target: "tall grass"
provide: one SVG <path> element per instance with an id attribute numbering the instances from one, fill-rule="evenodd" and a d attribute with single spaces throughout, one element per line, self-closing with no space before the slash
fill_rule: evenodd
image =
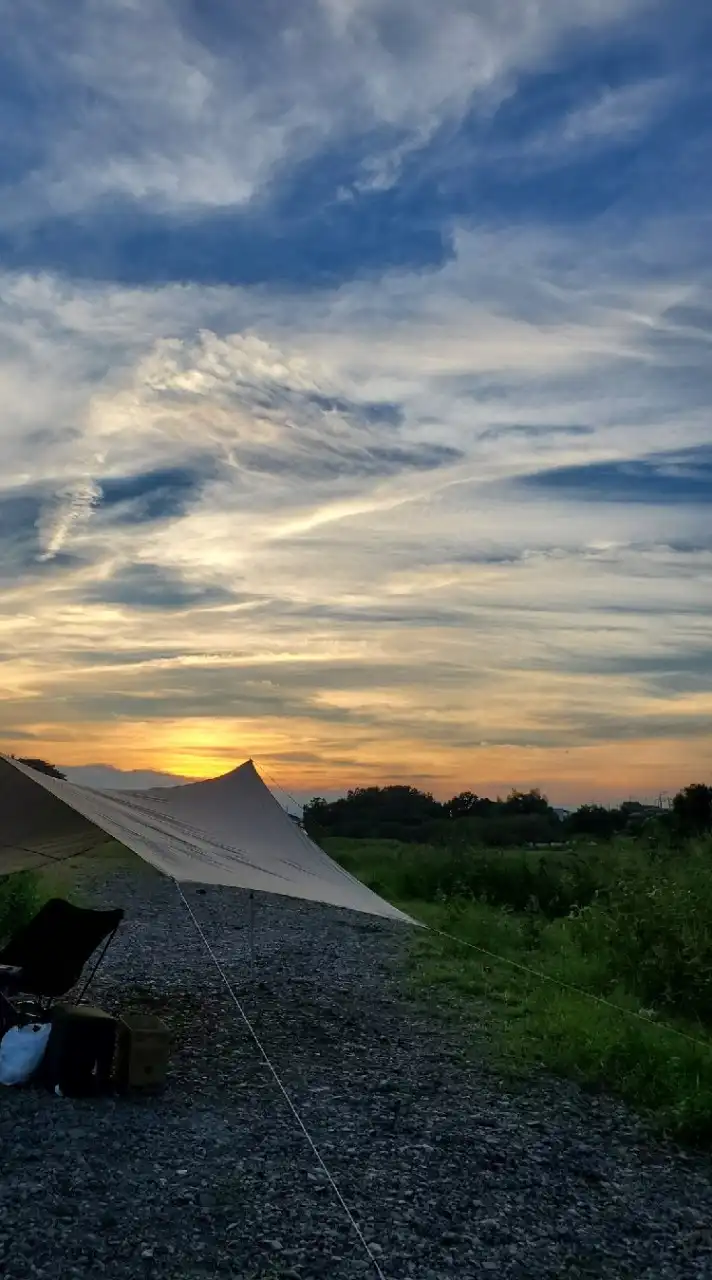
<path id="1" fill-rule="evenodd" d="M 594 901 L 596 896 L 613 885 L 623 866 L 638 860 L 639 854 L 633 842 L 610 846 L 581 846 L 568 850 L 507 849 L 497 850 L 459 845 L 453 848 L 406 844 L 395 841 L 326 839 L 323 846 L 346 867 L 386 896 L 430 902 L 447 900 L 455 897 L 476 898 L 519 911 L 536 912 L 548 918 L 555 918 Z"/>
<path id="2" fill-rule="evenodd" d="M 79 899 L 76 882 L 76 873 L 65 863 L 62 867 L 54 866 L 45 871 L 22 871 L 0 878 L 0 946 L 27 923 L 39 910 L 47 900 L 53 897 L 60 897 L 75 901 Z"/>
<path id="3" fill-rule="evenodd" d="M 349 842 L 329 850 L 371 886 L 432 927 L 462 941 L 419 930 L 412 943 L 413 980 L 477 1027 L 476 1043 L 515 1072 L 536 1066 L 575 1078 L 588 1087 L 605 1087 L 630 1100 L 666 1131 L 688 1140 L 712 1142 L 712 842 L 706 841 L 673 852 L 628 841 L 607 849 L 589 848 L 541 859 L 532 851 L 502 852 L 498 859 L 489 851 L 445 851 L 374 842 Z"/>
<path id="4" fill-rule="evenodd" d="M 624 866 L 606 898 L 580 910 L 571 929 L 585 955 L 605 953 L 612 971 L 647 1004 L 686 1015 L 702 1023 L 712 1025 L 712 841 L 694 844 L 683 853 L 667 858 L 641 857 L 634 866 Z"/>
<path id="5" fill-rule="evenodd" d="M 0 878 L 0 945 L 4 945 L 11 935 L 24 926 L 36 913 L 48 895 L 41 878 L 32 872 L 27 871 Z"/>

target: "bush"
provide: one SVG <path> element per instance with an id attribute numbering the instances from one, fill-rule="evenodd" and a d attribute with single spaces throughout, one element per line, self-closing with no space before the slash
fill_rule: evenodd
<path id="1" fill-rule="evenodd" d="M 689 786 L 675 796 L 673 802 L 673 814 L 676 826 L 683 836 L 700 836 L 712 830 L 712 787 L 701 783 L 697 783 Z"/>
<path id="2" fill-rule="evenodd" d="M 0 879 L 0 945 L 5 943 L 11 935 L 21 928 L 36 914 L 45 898 L 39 877 L 30 871 L 14 874 Z"/>
<path id="3" fill-rule="evenodd" d="M 607 955 L 610 970 L 648 1005 L 682 1013 L 712 1025 L 712 841 L 708 840 L 664 860 L 641 853 L 622 867 L 618 879 L 605 898 L 595 902 L 581 912 L 573 927 L 582 950 Z"/>
<path id="4" fill-rule="evenodd" d="M 460 818 L 456 820 L 440 819 L 431 823 L 425 833 L 425 839 L 446 848 L 463 847 L 470 849 L 481 847 L 494 849 L 515 848 L 528 844 L 545 844 L 557 843 L 562 840 L 562 826 L 555 816 L 540 813 L 522 814 L 500 811 L 496 811 L 491 815 Z"/>

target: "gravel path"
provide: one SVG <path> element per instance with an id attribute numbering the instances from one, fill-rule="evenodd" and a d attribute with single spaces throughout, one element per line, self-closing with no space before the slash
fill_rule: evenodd
<path id="1" fill-rule="evenodd" d="M 340 911 L 263 897 L 257 905 L 258 983 L 247 981 L 247 895 L 190 887 L 186 894 L 245 1003 L 245 1007 L 389 1280 L 463 1280 L 489 1276 L 535 1280 L 573 1277 L 650 1278 L 712 1277 L 712 1168 L 708 1160 L 651 1144 L 624 1108 L 557 1083 L 505 1090 L 490 1071 L 465 1059 L 436 1016 L 405 1002 L 396 987 L 404 930 Z M 5 1090 L 0 1097 L 0 1271 L 4 1277 L 184 1279 L 221 1276 L 260 1280 L 354 1280 L 376 1274 L 230 1001 L 170 883 L 153 875 L 118 873 L 97 899 L 127 908 L 128 917 L 95 994 L 104 1007 L 153 1007 L 172 1025 L 178 1039 L 169 1087 L 161 1097 L 74 1102 L 29 1090 Z"/>

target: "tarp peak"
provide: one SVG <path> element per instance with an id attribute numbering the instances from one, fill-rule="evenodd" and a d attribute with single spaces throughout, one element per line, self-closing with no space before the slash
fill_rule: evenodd
<path id="1" fill-rule="evenodd" d="M 40 868 L 90 852 L 99 856 L 108 835 L 174 880 L 229 886 L 272 893 L 327 904 L 406 923 L 418 923 L 373 892 L 326 855 L 287 814 L 262 779 L 252 759 L 213 779 L 141 790 L 122 791 L 84 787 L 40 773 L 14 759 L 0 755 L 0 875 L 26 868 Z"/>

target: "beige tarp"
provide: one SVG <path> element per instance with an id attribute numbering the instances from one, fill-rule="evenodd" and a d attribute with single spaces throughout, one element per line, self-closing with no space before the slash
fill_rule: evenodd
<path id="1" fill-rule="evenodd" d="M 327 856 L 283 810 L 250 761 L 219 778 L 190 784 L 139 791 L 96 790 L 47 776 L 0 755 L 0 876 L 17 870 L 42 868 L 88 852 L 100 857 L 107 834 L 165 874 L 178 880 L 267 892 L 328 904 L 411 924 L 417 923 L 367 888 Z"/>

